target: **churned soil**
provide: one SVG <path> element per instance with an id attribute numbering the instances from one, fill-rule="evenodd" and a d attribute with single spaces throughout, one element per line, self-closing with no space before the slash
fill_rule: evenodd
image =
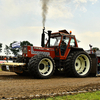
<path id="1" fill-rule="evenodd" d="M 37 95 L 45 95 L 57 93 L 55 94 L 59 93 L 57 94 L 64 92 L 77 91 L 81 91 L 95 89 L 100 89 L 100 77 L 94 77 L 78 78 L 71 78 L 63 76 L 53 76 L 49 79 L 32 79 L 32 78 L 28 76 L 29 77 L 23 76 L 19 76 L 16 74 L 12 72 L 10 72 L 0 71 L 0 100 L 3 97 L 8 98 L 15 97 L 13 98 L 18 97 L 29 97 Z"/>

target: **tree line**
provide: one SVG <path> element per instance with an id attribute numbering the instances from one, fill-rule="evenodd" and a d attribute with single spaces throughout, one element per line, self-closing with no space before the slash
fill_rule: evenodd
<path id="1" fill-rule="evenodd" d="M 22 51 L 22 47 L 25 46 L 33 46 L 33 44 L 28 41 L 24 41 L 20 42 L 20 47 L 18 48 L 12 48 L 12 44 L 18 42 L 16 41 L 12 41 L 14 42 L 10 43 L 10 45 L 5 45 L 4 50 L 5 54 L 7 55 L 12 54 L 16 56 L 20 54 L 19 53 L 23 52 Z M 2 44 L 0 44 L 0 52 L 2 52 Z"/>

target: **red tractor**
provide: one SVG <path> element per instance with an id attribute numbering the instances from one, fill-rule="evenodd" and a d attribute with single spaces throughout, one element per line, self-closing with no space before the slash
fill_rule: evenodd
<path id="1" fill-rule="evenodd" d="M 24 46 L 22 50 L 23 53 L 22 56 L 17 58 L 16 62 L 10 63 L 3 63 L 2 66 L 2 70 L 5 71 L 11 71 L 16 73 L 19 75 L 25 75 L 27 72 L 31 74 L 33 77 L 38 78 L 43 78 L 43 79 L 51 77 L 55 72 L 60 71 L 66 73 L 67 76 L 80 77 L 85 77 L 91 74 L 92 74 L 96 75 L 96 69 L 97 71 L 96 64 L 95 55 L 90 55 L 85 52 L 82 48 L 78 48 L 77 40 L 76 40 L 75 36 L 70 33 L 72 32 L 68 33 L 66 30 L 62 30 L 60 31 L 55 33 L 51 33 L 51 31 L 48 31 L 48 40 L 46 44 L 45 43 L 45 33 L 46 33 L 44 29 L 43 29 L 41 45 L 43 47 L 29 46 Z"/>

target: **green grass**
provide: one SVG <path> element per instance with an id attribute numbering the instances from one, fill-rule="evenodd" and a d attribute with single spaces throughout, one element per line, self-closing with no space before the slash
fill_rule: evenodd
<path id="1" fill-rule="evenodd" d="M 86 93 L 82 93 L 74 95 L 60 96 L 48 98 L 40 99 L 31 99 L 34 100 L 100 100 L 100 91 L 96 91 L 98 92 L 93 92 L 89 93 L 91 92 Z"/>
<path id="2" fill-rule="evenodd" d="M 2 71 L 1 66 L 0 67 L 0 71 Z"/>

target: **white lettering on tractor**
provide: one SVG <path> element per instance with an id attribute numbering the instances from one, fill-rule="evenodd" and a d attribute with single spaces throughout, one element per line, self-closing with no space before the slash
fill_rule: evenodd
<path id="1" fill-rule="evenodd" d="M 39 54 L 50 55 L 50 52 L 46 52 L 38 51 L 34 51 L 33 47 L 31 47 L 31 54 Z"/>

